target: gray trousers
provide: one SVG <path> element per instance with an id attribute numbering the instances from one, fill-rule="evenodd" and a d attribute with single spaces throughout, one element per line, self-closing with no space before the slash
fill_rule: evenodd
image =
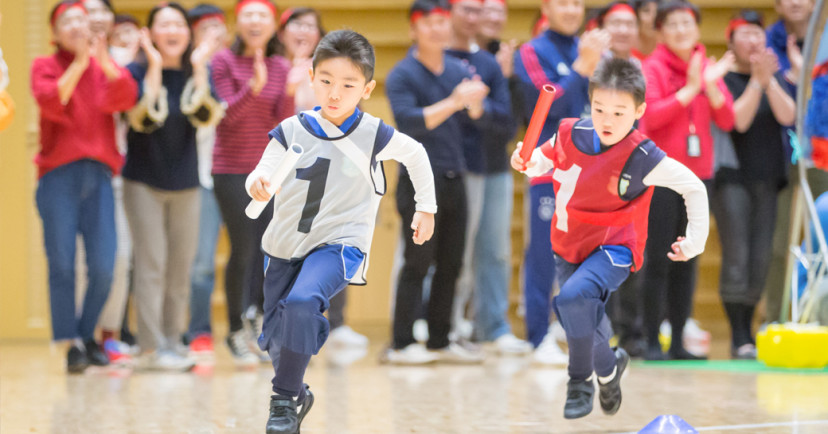
<path id="1" fill-rule="evenodd" d="M 143 351 L 173 348 L 186 330 L 190 285 L 190 271 L 197 251 L 200 195 L 198 188 L 175 191 L 158 190 L 142 183 L 124 179 L 124 204 L 133 241 L 134 255 L 134 295 L 138 324 L 138 343 Z"/>

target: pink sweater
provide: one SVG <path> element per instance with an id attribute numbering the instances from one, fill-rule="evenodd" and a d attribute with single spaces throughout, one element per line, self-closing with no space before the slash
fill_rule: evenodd
<path id="1" fill-rule="evenodd" d="M 734 124 L 733 99 L 723 80 L 718 80 L 717 85 L 725 96 L 726 101 L 720 108 L 713 110 L 704 92 L 699 93 L 687 107 L 680 105 L 675 93 L 686 84 L 687 63 L 674 54 L 664 44 L 659 44 L 653 53 L 643 62 L 643 70 L 647 80 L 646 99 L 647 106 L 646 111 L 640 122 L 640 130 L 651 139 L 672 158 L 679 161 L 689 168 L 702 180 L 712 179 L 713 175 L 713 142 L 709 123 L 713 122 L 724 131 L 730 131 Z M 696 134 L 699 138 L 701 153 L 699 157 L 690 157 L 687 152 L 687 140 L 691 123 L 695 126 Z M 705 49 L 700 43 L 695 49 L 705 55 Z"/>
<path id="2" fill-rule="evenodd" d="M 253 57 L 239 56 L 226 49 L 216 54 L 212 61 L 212 77 L 217 96 L 227 104 L 225 116 L 217 128 L 217 135 L 214 149 L 212 174 L 248 174 L 255 168 L 268 142 L 268 133 L 283 120 L 294 114 L 294 98 L 286 93 L 286 83 L 291 64 L 282 56 L 272 56 L 265 59 L 268 72 L 267 82 L 260 94 L 256 96 L 251 92 L 249 81 L 253 76 Z"/>

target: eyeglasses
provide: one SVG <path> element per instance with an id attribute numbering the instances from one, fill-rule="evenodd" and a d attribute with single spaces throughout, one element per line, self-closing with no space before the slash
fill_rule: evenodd
<path id="1" fill-rule="evenodd" d="M 286 28 L 293 31 L 304 32 L 313 32 L 319 30 L 316 24 L 307 23 L 299 21 L 290 21 L 286 26 Z"/>

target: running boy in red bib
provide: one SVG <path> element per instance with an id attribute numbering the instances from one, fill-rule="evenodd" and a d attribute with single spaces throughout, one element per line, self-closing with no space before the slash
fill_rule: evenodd
<path id="1" fill-rule="evenodd" d="M 569 377 L 564 415 L 568 419 L 583 417 L 592 412 L 594 389 L 593 378 L 597 376 L 600 403 L 605 414 L 616 414 L 621 404 L 620 380 L 630 358 L 623 349 L 610 347 L 611 328 L 604 306 L 609 297 L 630 274 L 642 266 L 653 186 L 669 187 L 682 195 L 686 205 L 688 221 L 685 237 L 679 237 L 666 254 L 673 261 L 685 261 L 703 252 L 709 229 L 707 195 L 703 183 L 685 166 L 669 157 L 650 140 L 634 128 L 634 123 L 644 115 L 646 82 L 639 67 L 624 59 L 608 59 L 601 63 L 590 81 L 591 119 L 562 119 L 555 136 L 534 151 L 530 160 L 525 162 L 519 155 L 520 143 L 512 158 L 512 167 L 533 178 L 552 170 L 557 209 L 551 223 L 551 239 L 561 291 L 553 300 L 553 308 L 566 332 L 569 349 Z"/>

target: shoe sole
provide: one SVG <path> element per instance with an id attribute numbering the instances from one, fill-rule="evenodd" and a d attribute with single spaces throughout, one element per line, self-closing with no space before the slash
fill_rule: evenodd
<path id="1" fill-rule="evenodd" d="M 301 424 L 305 417 L 312 407 L 315 399 L 313 393 L 306 387 L 306 395 L 305 399 L 302 404 L 302 410 L 298 413 L 297 434 L 301 434 Z"/>
<path id="2" fill-rule="evenodd" d="M 88 363 L 87 365 L 83 365 L 67 366 L 67 372 L 71 374 L 81 374 L 89 367 Z"/>
<path id="3" fill-rule="evenodd" d="M 630 357 L 627 353 L 627 357 L 625 363 L 618 369 L 619 381 L 619 392 L 620 390 L 620 383 L 624 378 L 628 371 L 629 364 L 630 360 Z M 601 403 L 602 410 L 605 415 L 612 415 L 616 414 L 619 410 L 622 402 L 623 395 L 621 395 L 617 403 L 613 408 L 607 409 L 604 408 L 603 403 Z M 599 403 L 600 401 L 600 382 L 599 384 Z"/>

